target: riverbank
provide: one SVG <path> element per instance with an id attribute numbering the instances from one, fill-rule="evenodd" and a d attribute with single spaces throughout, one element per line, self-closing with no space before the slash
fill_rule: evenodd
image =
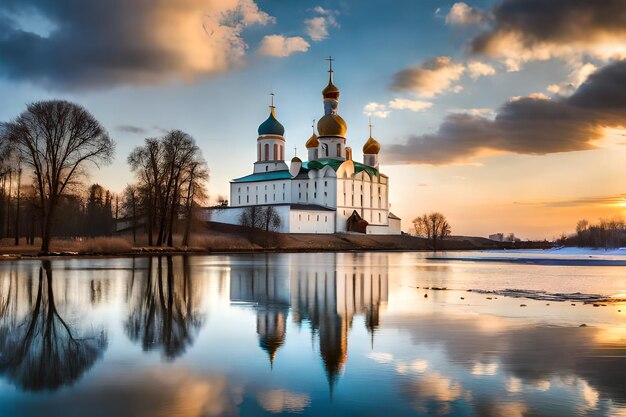
<path id="1" fill-rule="evenodd" d="M 235 226 L 215 224 L 208 224 L 202 232 L 194 235 L 189 246 L 182 246 L 180 236 L 174 239 L 175 245 L 162 247 L 148 246 L 144 236 L 139 237 L 135 245 L 130 235 L 89 239 L 53 239 L 50 253 L 44 255 L 40 253 L 38 242 L 33 245 L 14 245 L 12 240 L 6 239 L 0 242 L 0 259 L 14 259 L 47 256 L 132 256 L 192 253 L 196 254 L 213 253 L 280 252 L 329 252 L 362 251 L 433 251 L 431 242 L 425 239 L 404 234 L 395 236 L 352 234 L 335 234 L 331 235 L 309 234 L 283 234 L 253 230 Z M 450 238 L 438 243 L 437 250 L 488 250 L 511 249 L 545 249 L 552 245 L 548 242 L 521 242 L 513 243 L 493 241 L 485 238 L 460 236 Z"/>

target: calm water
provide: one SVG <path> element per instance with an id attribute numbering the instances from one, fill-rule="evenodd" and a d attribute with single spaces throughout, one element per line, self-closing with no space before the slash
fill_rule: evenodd
<path id="1" fill-rule="evenodd" d="M 626 416 L 626 304 L 613 303 L 604 307 L 491 296 L 465 290 L 518 288 L 562 292 L 585 292 L 617 296 L 626 294 L 626 267 L 521 265 L 495 262 L 429 261 L 423 253 L 348 253 L 344 254 L 274 254 L 113 259 L 0 262 L 0 416 L 116 416 L 249 416 L 297 413 L 318 416 L 388 416 L 421 415 L 484 416 Z M 446 291 L 423 289 L 446 286 Z"/>

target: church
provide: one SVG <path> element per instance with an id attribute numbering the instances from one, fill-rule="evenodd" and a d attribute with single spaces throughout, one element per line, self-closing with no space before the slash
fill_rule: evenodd
<path id="1" fill-rule="evenodd" d="M 278 120 L 273 102 L 270 106 L 269 117 L 258 127 L 257 158 L 251 174 L 232 180 L 230 184 L 230 198 L 228 206 L 209 209 L 207 219 L 213 222 L 240 225 L 242 217 L 253 208 L 266 210 L 272 206 L 274 215 L 280 218 L 273 230 L 283 233 L 306 233 L 329 234 L 336 233 L 401 234 L 401 220 L 389 211 L 389 178 L 379 171 L 379 154 L 382 146 L 370 134 L 363 146 L 363 162 L 353 160 L 352 148 L 347 143 L 347 124 L 338 113 L 340 91 L 333 83 L 332 59 L 330 59 L 329 84 L 322 90 L 324 114 L 317 123 L 317 131 L 306 141 L 307 161 L 294 157 L 288 166 L 285 160 L 286 139 L 284 126 Z"/>

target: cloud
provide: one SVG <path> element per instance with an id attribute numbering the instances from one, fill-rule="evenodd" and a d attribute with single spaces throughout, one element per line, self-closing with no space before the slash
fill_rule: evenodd
<path id="1" fill-rule="evenodd" d="M 464 64 L 453 62 L 450 57 L 441 56 L 425 62 L 420 65 L 406 68 L 395 74 L 391 89 L 398 91 L 408 91 L 422 97 L 432 97 L 449 89 L 461 86 L 451 86 L 454 82 L 458 81 L 465 70 Z"/>
<path id="2" fill-rule="evenodd" d="M 431 102 L 413 100 L 397 98 L 390 101 L 388 105 L 390 109 L 405 110 L 409 110 L 414 112 L 418 112 L 423 111 L 433 106 Z"/>
<path id="3" fill-rule="evenodd" d="M 253 25 L 265 25 L 275 22 L 274 18 L 259 9 L 254 0 L 184 0 L 176 2 L 155 2 L 147 0 L 112 0 L 108 1 L 88 0 L 73 2 L 53 0 L 6 0 L 0 3 L 0 16 L 5 16 L 0 25 L 0 74 L 11 79 L 26 80 L 54 89 L 102 88 L 120 84 L 155 84 L 178 80 L 190 80 L 223 72 L 241 64 L 247 46 L 242 36 L 243 29 Z M 53 28 L 47 36 L 22 26 L 19 19 L 10 16 L 36 14 L 51 22 Z"/>
<path id="4" fill-rule="evenodd" d="M 365 115 L 370 117 L 385 118 L 390 114 L 390 112 L 385 104 L 381 104 L 376 102 L 370 102 L 364 106 L 363 111 Z"/>
<path id="5" fill-rule="evenodd" d="M 305 52 L 309 49 L 310 45 L 306 40 L 299 36 L 293 37 L 285 37 L 281 35 L 268 35 L 263 38 L 258 52 L 262 55 L 277 57 L 286 57 L 297 52 Z"/>
<path id="6" fill-rule="evenodd" d="M 477 156 L 501 152 L 534 155 L 595 149 L 603 134 L 603 128 L 626 126 L 626 61 L 618 61 L 596 71 L 570 97 L 550 99 L 538 94 L 512 99 L 499 108 L 494 119 L 468 114 L 449 114 L 435 133 L 408 137 L 407 143 L 388 146 L 386 155 L 390 162 L 440 165 L 467 161 Z"/>
<path id="7" fill-rule="evenodd" d="M 384 118 L 388 117 L 391 112 L 390 109 L 397 110 L 409 110 L 415 112 L 419 112 L 424 111 L 433 106 L 431 102 L 412 100 L 400 98 L 396 98 L 385 104 L 375 102 L 371 102 L 365 105 L 363 111 L 364 114 L 370 117 Z"/>
<path id="8" fill-rule="evenodd" d="M 467 65 L 467 69 L 469 73 L 471 78 L 475 80 L 483 76 L 494 75 L 496 72 L 494 67 L 488 64 L 478 61 L 470 61 Z"/>
<path id="9" fill-rule="evenodd" d="M 329 37 L 329 28 L 332 27 L 338 28 L 339 25 L 336 19 L 337 12 L 336 11 L 317 6 L 312 11 L 320 16 L 318 16 L 304 20 L 306 28 L 306 32 L 312 41 L 319 42 Z"/>
<path id="10" fill-rule="evenodd" d="M 588 207 L 593 206 L 620 206 L 626 203 L 626 194 L 621 194 L 621 195 L 586 197 L 572 199 L 536 202 L 516 202 L 513 204 L 524 205 L 534 205 L 550 208 Z"/>
<path id="11" fill-rule="evenodd" d="M 446 25 L 476 25 L 485 23 L 489 21 L 489 17 L 487 13 L 477 8 L 470 6 L 463 2 L 458 2 L 453 4 L 445 18 Z"/>
<path id="12" fill-rule="evenodd" d="M 119 125 L 117 126 L 116 127 L 116 131 L 117 130 L 124 133 L 139 134 L 143 134 L 148 132 L 147 130 L 141 127 L 130 125 Z"/>
<path id="13" fill-rule="evenodd" d="M 546 60 L 557 57 L 570 61 L 579 60 L 585 55 L 603 60 L 620 59 L 626 58 L 626 17 L 623 0 L 605 0 L 599 1 L 575 0 L 503 0 L 492 11 L 493 18 L 489 28 L 475 37 L 470 44 L 470 51 L 475 54 L 481 54 L 498 58 L 504 61 L 510 71 L 518 70 L 524 62 L 535 60 Z"/>

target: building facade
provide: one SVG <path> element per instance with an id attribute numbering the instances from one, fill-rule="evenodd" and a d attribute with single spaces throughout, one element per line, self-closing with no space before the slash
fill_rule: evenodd
<path id="1" fill-rule="evenodd" d="M 331 66 L 328 85 L 322 90 L 324 114 L 317 123 L 318 134 L 313 133 L 306 143 L 308 160 L 304 161 L 297 157 L 293 158 L 288 166 L 285 162 L 285 128 L 278 120 L 272 103 L 269 116 L 258 128 L 257 147 L 257 159 L 254 163 L 252 174 L 233 179 L 230 184 L 230 203 L 228 207 L 207 209 L 206 220 L 230 224 L 241 224 L 242 216 L 253 207 L 260 211 L 272 207 L 274 215 L 280 218 L 273 230 L 285 233 L 336 233 L 349 232 L 373 234 L 401 234 L 401 220 L 389 211 L 389 178 L 380 172 L 378 158 L 382 146 L 370 135 L 363 146 L 364 162 L 353 161 L 352 150 L 347 143 L 347 124 L 338 113 L 340 91 L 333 83 L 333 71 Z"/>

